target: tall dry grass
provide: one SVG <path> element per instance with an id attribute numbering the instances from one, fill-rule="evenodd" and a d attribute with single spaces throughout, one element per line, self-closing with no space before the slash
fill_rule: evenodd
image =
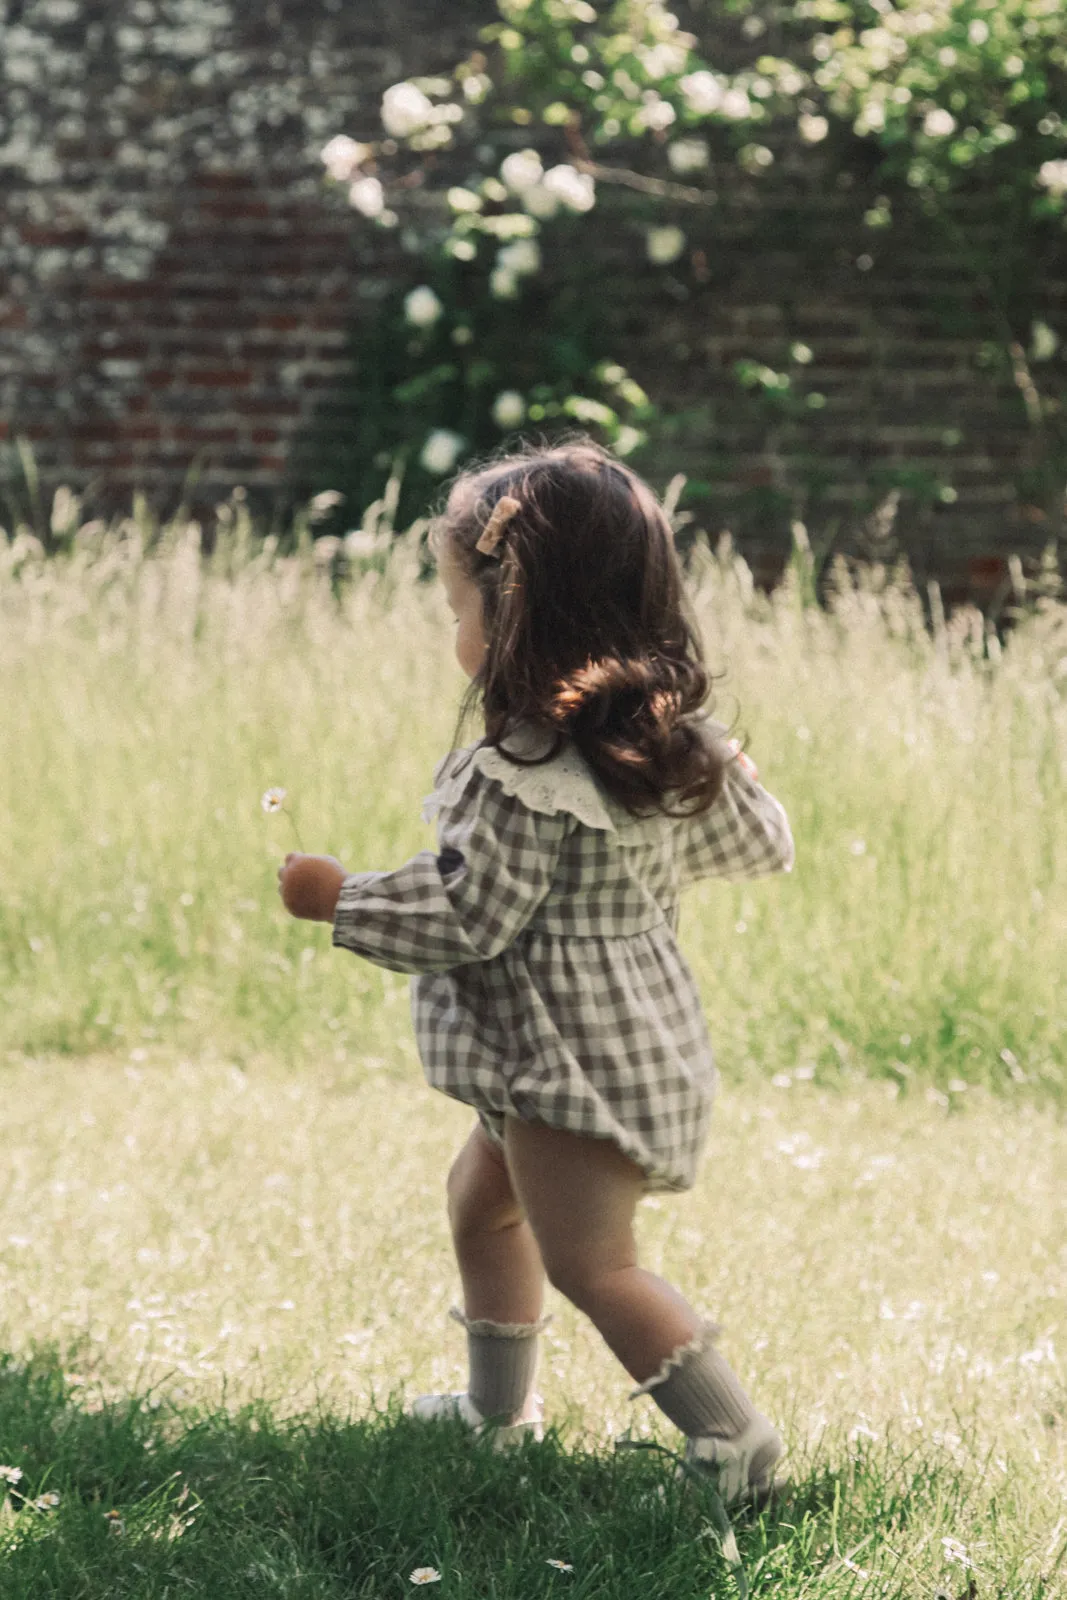
<path id="1" fill-rule="evenodd" d="M 393 540 L 381 505 L 344 547 L 303 539 L 291 555 L 255 537 L 244 507 L 235 504 L 209 558 L 193 525 L 153 529 L 144 513 L 111 529 L 89 523 L 48 560 L 26 534 L 0 543 L 0 967 L 5 997 L 0 1047 L 15 1056 L 119 1050 L 139 1061 L 165 1049 L 210 1047 L 237 1061 L 268 1048 L 295 1061 L 326 1057 L 350 1072 L 412 1056 L 403 978 L 330 952 L 325 930 L 289 920 L 276 900 L 274 865 L 294 839 L 285 816 L 265 817 L 259 798 L 268 785 L 283 785 L 306 848 L 333 851 L 354 868 L 391 866 L 433 841 L 417 814 L 436 760 L 449 745 L 463 679 L 451 656 L 451 625 L 437 582 L 421 577 L 420 526 Z M 974 1082 L 1059 1094 L 1064 1082 L 1067 1036 L 1061 998 L 1067 950 L 1067 606 L 1044 597 L 1001 645 L 968 609 L 929 629 L 918 597 L 900 574 L 850 581 L 842 568 L 830 607 L 813 605 L 802 551 L 787 582 L 768 600 L 734 553 L 696 551 L 689 576 L 723 717 L 737 720 L 765 782 L 787 805 L 798 843 L 793 876 L 749 885 L 702 884 L 687 898 L 681 926 L 726 1074 L 883 1074 L 953 1095 Z"/>

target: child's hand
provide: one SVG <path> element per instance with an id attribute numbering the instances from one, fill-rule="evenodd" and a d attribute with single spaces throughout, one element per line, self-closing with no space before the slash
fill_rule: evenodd
<path id="1" fill-rule="evenodd" d="M 309 855 L 292 852 L 287 855 L 283 864 L 278 870 L 279 893 L 287 910 L 295 917 L 311 920 L 333 921 L 340 889 L 348 873 L 341 863 L 334 857 Z"/>

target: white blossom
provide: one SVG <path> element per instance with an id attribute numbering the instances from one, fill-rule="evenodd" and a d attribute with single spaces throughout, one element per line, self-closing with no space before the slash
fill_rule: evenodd
<path id="1" fill-rule="evenodd" d="M 682 44 L 662 41 L 653 46 L 639 48 L 636 53 L 649 78 L 659 79 L 679 72 L 685 63 L 687 51 Z"/>
<path id="2" fill-rule="evenodd" d="M 559 209 L 559 197 L 541 182 L 522 192 L 522 203 L 525 209 L 531 216 L 541 220 L 546 220 L 555 216 Z"/>
<path id="3" fill-rule="evenodd" d="M 646 441 L 647 436 L 645 432 L 630 425 L 624 425 L 619 430 L 613 444 L 614 453 L 620 457 L 624 457 Z"/>
<path id="4" fill-rule="evenodd" d="M 437 429 L 432 432 L 426 440 L 420 455 L 420 463 L 425 470 L 437 476 L 443 476 L 451 471 L 465 442 L 459 434 L 447 429 Z"/>
<path id="5" fill-rule="evenodd" d="M 773 152 L 766 146 L 753 143 L 742 147 L 738 154 L 738 160 L 743 169 L 752 174 L 756 174 L 773 164 L 774 160 Z"/>
<path id="6" fill-rule="evenodd" d="M 685 247 L 686 237 L 682 229 L 672 224 L 651 229 L 646 233 L 646 248 L 649 259 L 656 264 L 669 264 L 678 259 Z"/>
<path id="7" fill-rule="evenodd" d="M 705 140 L 697 138 L 683 138 L 673 142 L 667 147 L 668 164 L 675 173 L 684 174 L 706 168 L 709 160 L 709 148 Z"/>
<path id="8" fill-rule="evenodd" d="M 545 173 L 544 186 L 550 194 L 554 195 L 569 209 L 576 212 L 588 212 L 595 204 L 595 185 L 591 175 L 580 172 L 570 164 L 564 163 L 553 167 Z"/>
<path id="9" fill-rule="evenodd" d="M 350 180 L 358 169 L 373 153 L 369 145 L 359 143 L 346 135 L 337 135 L 324 146 L 320 153 L 320 157 L 327 169 L 329 176 L 336 181 L 343 182 Z"/>
<path id="10" fill-rule="evenodd" d="M 527 275 L 538 272 L 541 265 L 541 253 L 539 245 L 533 239 L 519 239 L 509 244 L 499 251 L 496 260 L 496 267 L 515 276 Z"/>
<path id="11" fill-rule="evenodd" d="M 616 420 L 615 412 L 604 403 L 583 396 L 571 395 L 563 402 L 563 409 L 566 413 L 587 424 L 597 424 L 607 428 L 612 426 Z"/>
<path id="12" fill-rule="evenodd" d="M 381 217 L 386 203 L 381 182 L 375 177 L 364 177 L 351 184 L 348 193 L 349 204 L 369 218 Z"/>
<path id="13" fill-rule="evenodd" d="M 951 113 L 942 108 L 935 108 L 926 114 L 923 125 L 924 133 L 930 137 L 947 137 L 955 131 L 957 125 L 956 120 Z"/>
<path id="14" fill-rule="evenodd" d="M 990 32 L 988 24 L 979 18 L 970 22 L 968 28 L 968 37 L 970 42 L 975 45 L 982 45 L 988 40 Z"/>
<path id="15" fill-rule="evenodd" d="M 1067 194 L 1067 159 L 1045 161 L 1039 169 L 1037 176 L 1038 182 L 1049 190 L 1051 194 L 1059 197 Z"/>
<path id="16" fill-rule="evenodd" d="M 427 96 L 412 83 L 402 82 L 388 87 L 383 96 L 381 110 L 382 121 L 387 133 L 396 138 L 404 138 L 428 125 L 433 118 L 433 106 Z"/>
<path id="17" fill-rule="evenodd" d="M 515 275 L 502 268 L 496 267 L 490 275 L 490 292 L 495 299 L 509 299 L 516 298 L 518 293 L 518 283 Z"/>
<path id="18" fill-rule="evenodd" d="M 677 114 L 672 104 L 655 95 L 643 105 L 636 115 L 635 122 L 639 122 L 643 127 L 652 131 L 663 131 L 675 122 Z"/>
<path id="19" fill-rule="evenodd" d="M 445 241 L 444 250 L 457 260 L 468 261 L 475 259 L 477 252 L 477 248 L 474 242 L 469 239 L 452 237 Z"/>
<path id="20" fill-rule="evenodd" d="M 492 409 L 492 418 L 500 429 L 509 429 L 518 427 L 525 418 L 525 402 L 521 394 L 513 389 L 500 392 L 496 397 Z"/>
<path id="21" fill-rule="evenodd" d="M 679 86 L 686 101 L 689 110 L 698 115 L 707 115 L 719 109 L 723 98 L 723 85 L 710 71 L 702 70 L 687 75 L 680 80 Z"/>
<path id="22" fill-rule="evenodd" d="M 862 137 L 869 133 L 883 131 L 886 124 L 886 115 L 884 103 L 876 100 L 871 100 L 864 105 L 858 117 L 853 125 L 853 130 L 858 136 Z"/>
<path id="23" fill-rule="evenodd" d="M 405 297 L 405 316 L 407 321 L 416 327 L 423 328 L 432 326 L 440 317 L 444 309 L 442 303 L 432 288 L 426 285 L 420 285 L 409 292 Z"/>
<path id="24" fill-rule="evenodd" d="M 829 123 L 826 117 L 815 115 L 805 115 L 800 116 L 798 120 L 798 129 L 803 140 L 808 143 L 813 144 L 820 142 L 827 137 L 829 130 Z"/>
<path id="25" fill-rule="evenodd" d="M 500 172 L 501 178 L 510 191 L 521 195 L 540 183 L 543 175 L 543 167 L 539 156 L 534 149 L 526 149 L 512 153 L 501 164 Z"/>
<path id="26" fill-rule="evenodd" d="M 722 98 L 721 108 L 723 115 L 735 120 L 743 120 L 752 114 L 752 104 L 746 91 L 739 88 L 732 88 L 725 93 Z"/>
<path id="27" fill-rule="evenodd" d="M 453 186 L 447 192 L 447 201 L 452 210 L 458 213 L 472 213 L 479 212 L 482 208 L 482 197 L 472 190 L 461 186 Z"/>
<path id="28" fill-rule="evenodd" d="M 1031 356 L 1033 360 L 1039 362 L 1051 359 L 1055 354 L 1059 346 L 1059 337 L 1047 323 L 1041 320 L 1035 320 L 1032 325 L 1031 334 Z"/>

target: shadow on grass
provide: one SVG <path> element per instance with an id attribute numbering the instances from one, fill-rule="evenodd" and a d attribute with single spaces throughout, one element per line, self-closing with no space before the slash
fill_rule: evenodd
<path id="1" fill-rule="evenodd" d="M 433 1593 L 480 1600 L 560 1595 L 684 1600 L 738 1594 L 700 1485 L 676 1483 L 671 1463 L 653 1452 L 569 1452 L 554 1435 L 501 1454 L 456 1426 L 417 1424 L 394 1408 L 352 1421 L 324 1414 L 279 1420 L 265 1404 L 229 1411 L 184 1410 L 140 1395 L 101 1406 L 72 1384 L 56 1351 L 42 1351 L 22 1363 L 0 1356 L 0 1465 L 7 1469 L 7 1500 L 0 1514 L 0 1592 L 5 1600 L 204 1596 L 216 1600 L 244 1597 L 397 1597 L 411 1592 L 413 1571 L 430 1567 L 441 1575 Z M 845 1541 L 867 1543 L 872 1521 L 894 1521 L 882 1487 L 863 1483 L 854 1463 L 838 1475 L 827 1469 L 807 1478 L 775 1510 L 734 1520 L 744 1573 L 772 1578 L 772 1591 L 847 1594 L 851 1588 Z"/>

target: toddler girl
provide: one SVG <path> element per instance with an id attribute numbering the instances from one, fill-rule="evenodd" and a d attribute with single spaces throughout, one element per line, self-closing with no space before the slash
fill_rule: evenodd
<path id="1" fill-rule="evenodd" d="M 440 852 L 425 850 L 396 870 L 348 873 L 334 858 L 291 854 L 279 871 L 280 894 L 292 914 L 333 922 L 333 943 L 392 970 L 412 973 L 412 1019 L 429 1084 L 476 1109 L 477 1120 L 447 1179 L 449 1215 L 463 1291 L 471 1377 L 464 1395 L 423 1397 L 414 1414 L 540 1436 L 540 1398 L 533 1391 L 544 1276 L 590 1318 L 635 1382 L 685 1435 L 688 1460 L 707 1464 L 726 1502 L 759 1498 L 769 1490 L 783 1443 L 714 1346 L 717 1327 L 701 1320 L 677 1290 L 638 1264 L 632 1220 L 642 1193 L 693 1186 L 717 1077 L 696 984 L 676 942 L 679 891 L 703 876 L 752 877 L 793 866 L 792 838 L 784 810 L 756 781 L 755 769 L 703 710 L 710 685 L 667 519 L 648 487 L 630 470 L 588 442 L 507 457 L 457 480 L 430 539 L 457 628 L 456 657 L 471 680 L 459 721 L 476 706 L 484 716 L 484 738 L 443 758 L 422 815 L 437 818 Z"/>

